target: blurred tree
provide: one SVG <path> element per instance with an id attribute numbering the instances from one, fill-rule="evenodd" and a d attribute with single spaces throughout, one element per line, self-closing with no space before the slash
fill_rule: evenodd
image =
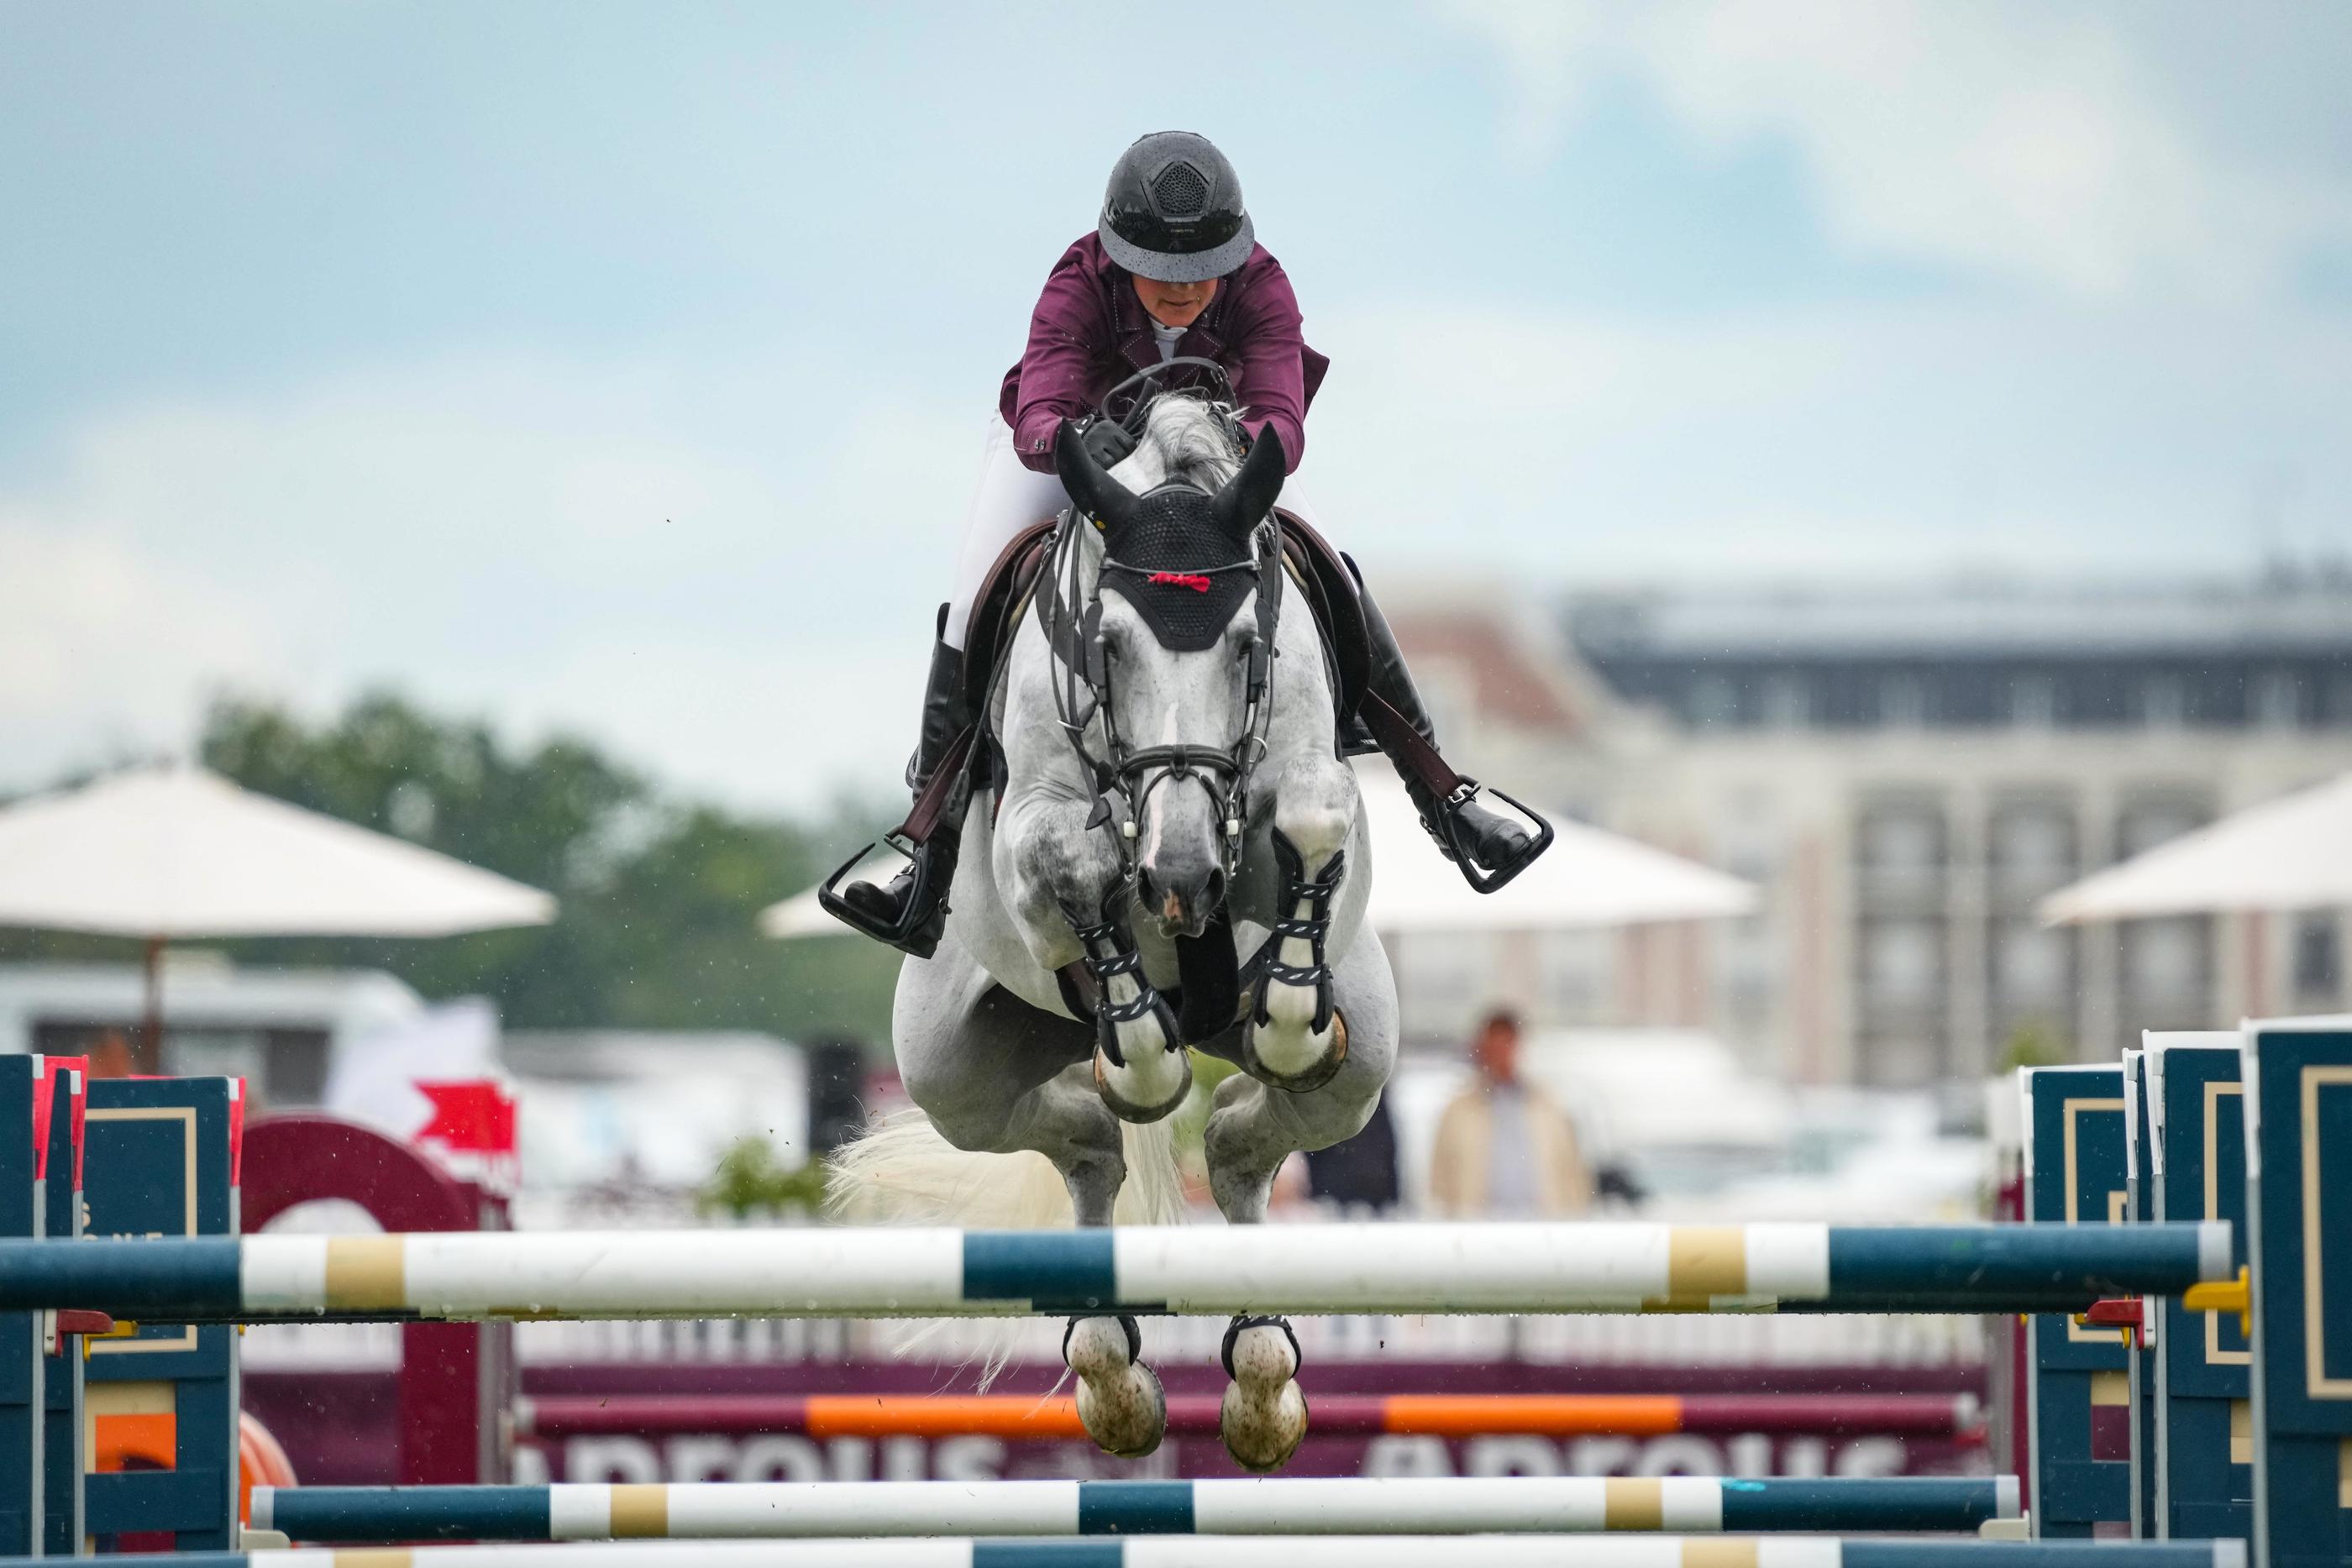
<path id="1" fill-rule="evenodd" d="M 897 955 L 851 936 L 781 944 L 760 936 L 753 924 L 761 908 L 805 886 L 873 833 L 872 813 L 844 805 L 814 823 L 756 818 L 665 798 L 651 781 L 577 737 L 555 737 L 533 747 L 504 747 L 485 725 L 435 716 L 394 695 L 364 695 L 331 721 L 314 726 L 276 705 L 232 697 L 215 702 L 204 725 L 199 755 L 205 765 L 258 792 L 407 840 L 555 894 L 559 917 L 551 926 L 431 940 L 319 938 L 243 941 L 221 945 L 244 961 L 384 968 L 434 998 L 478 993 L 495 998 L 509 1027 L 740 1028 L 793 1035 L 833 1030 L 869 1040 L 885 1040 Z M 129 956 L 131 945 L 47 934 L 0 933 L 0 956 Z"/>
<path id="2" fill-rule="evenodd" d="M 698 1206 L 702 1213 L 724 1212 L 739 1218 L 798 1210 L 813 1217 L 821 1214 L 824 1195 L 824 1173 L 822 1162 L 814 1160 L 789 1168 L 781 1162 L 772 1144 L 754 1134 L 737 1139 L 722 1155 L 710 1179 L 698 1194 Z"/>
<path id="3" fill-rule="evenodd" d="M 2020 1069 L 2063 1065 L 2074 1060 L 2070 1042 L 2053 1024 L 2041 1021 L 2030 1021 L 2020 1024 L 2008 1037 L 2000 1052 L 1995 1071 L 2005 1076 Z"/>

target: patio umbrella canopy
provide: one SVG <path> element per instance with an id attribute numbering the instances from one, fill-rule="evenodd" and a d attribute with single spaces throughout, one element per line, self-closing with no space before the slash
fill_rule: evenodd
<path id="1" fill-rule="evenodd" d="M 2050 895 L 2038 907 L 2044 923 L 2059 925 L 2230 911 L 2288 911 L 2352 905 L 2352 773 L 2326 783 L 2253 807 L 2165 843 Z"/>
<path id="2" fill-rule="evenodd" d="M 1474 893 L 1428 838 L 1402 786 L 1381 772 L 1360 772 L 1375 868 L 1368 918 L 1382 933 L 1584 929 L 1746 915 L 1757 907 L 1757 890 L 1748 883 L 1622 836 L 1554 817 L 1556 841 L 1542 857 L 1504 889 L 1489 896 Z M 852 933 L 821 909 L 813 888 L 763 911 L 759 926 L 768 936 L 782 938 Z"/>
<path id="3" fill-rule="evenodd" d="M 148 943 L 148 1047 L 152 1050 L 157 1021 L 156 972 L 161 945 L 181 938 L 309 935 L 428 936 L 548 923 L 556 910 L 552 896 L 418 846 L 247 791 L 215 774 L 187 766 L 133 769 L 84 787 L 0 808 L 0 924 L 142 938 Z"/>

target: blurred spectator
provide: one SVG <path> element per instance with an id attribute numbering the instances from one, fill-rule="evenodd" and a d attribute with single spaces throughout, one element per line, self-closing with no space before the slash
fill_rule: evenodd
<path id="1" fill-rule="evenodd" d="M 1580 1216 L 1591 1207 L 1595 1186 L 1568 1116 L 1546 1093 L 1519 1078 L 1517 1061 L 1521 1030 L 1517 1015 L 1505 1009 L 1492 1014 L 1481 1027 L 1470 1051 L 1479 1077 L 1449 1104 L 1440 1118 L 1431 1165 L 1431 1200 L 1437 1212 L 1455 1218 L 1560 1218 Z"/>
<path id="2" fill-rule="evenodd" d="M 1360 1132 L 1332 1146 L 1306 1153 L 1309 1189 L 1315 1198 L 1350 1212 L 1364 1210 L 1378 1214 L 1393 1210 L 1401 1200 L 1397 1138 L 1385 1096 L 1376 1103 L 1370 1118 Z"/>

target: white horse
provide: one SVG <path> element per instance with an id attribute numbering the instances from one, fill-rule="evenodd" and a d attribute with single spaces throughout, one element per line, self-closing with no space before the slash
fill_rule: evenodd
<path id="1" fill-rule="evenodd" d="M 1183 1212 L 1164 1118 L 1192 1087 L 1187 1045 L 1242 1066 L 1217 1088 L 1204 1138 L 1210 1191 L 1229 1223 L 1262 1222 L 1274 1175 L 1289 1155 L 1349 1137 L 1370 1118 L 1394 1061 L 1397 999 L 1386 955 L 1362 916 L 1372 868 L 1355 775 L 1338 754 L 1333 677 L 1308 606 L 1284 588 L 1272 506 L 1283 479 L 1283 453 L 1270 431 L 1237 463 L 1231 411 L 1190 396 L 1169 394 L 1150 403 L 1137 451 L 1106 474 L 1066 429 L 1056 460 L 1075 501 L 990 701 L 1006 761 L 1002 798 L 973 800 L 943 938 L 933 957 L 903 962 L 892 1020 L 897 1063 L 920 1114 L 890 1120 L 842 1155 L 835 1190 L 868 1213 L 939 1225 L 1173 1223 Z M 1237 1317 L 1226 1339 L 1223 1437 L 1237 1462 L 1265 1470 L 1286 1461 L 1307 1427 L 1295 1338 L 1281 1319 Z M 1063 1343 L 1087 1432 L 1115 1455 L 1148 1454 L 1165 1433 L 1165 1401 L 1132 1318 L 1074 1317 Z M 1061 1183 L 1027 1181 L 1000 1155 L 1049 1160 Z M 1164 998 L 1180 986 L 1180 939 L 1188 939 L 1181 1013 Z M 1233 953 L 1257 954 L 1234 997 Z"/>

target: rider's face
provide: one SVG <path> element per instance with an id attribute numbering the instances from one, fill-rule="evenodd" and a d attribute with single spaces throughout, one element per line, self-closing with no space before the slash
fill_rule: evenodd
<path id="1" fill-rule="evenodd" d="M 1145 309 L 1162 325 L 1171 327 L 1189 327 L 1207 307 L 1218 287 L 1218 279 L 1184 283 L 1158 281 L 1135 275 L 1133 281 L 1137 294 Z"/>

